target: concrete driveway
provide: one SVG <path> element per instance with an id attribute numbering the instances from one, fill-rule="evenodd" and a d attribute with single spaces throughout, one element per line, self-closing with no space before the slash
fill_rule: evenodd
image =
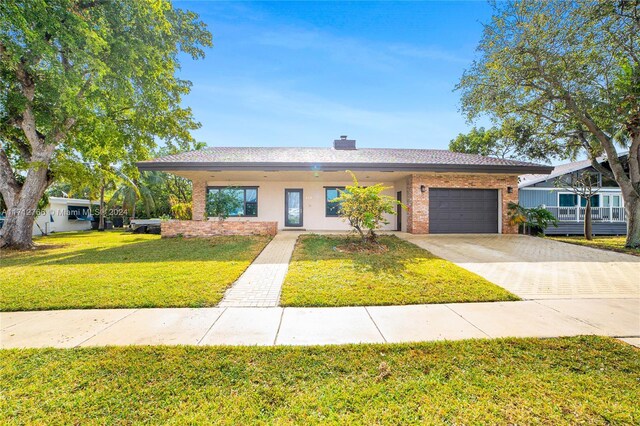
<path id="1" fill-rule="evenodd" d="M 592 298 L 640 298 L 640 257 L 585 247 L 539 238 L 517 235 L 415 235 L 402 233 L 399 236 L 435 254 L 477 274 L 525 299 Z"/>

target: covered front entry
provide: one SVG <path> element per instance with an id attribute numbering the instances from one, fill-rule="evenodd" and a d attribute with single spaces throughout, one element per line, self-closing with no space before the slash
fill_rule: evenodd
<path id="1" fill-rule="evenodd" d="M 437 234 L 466 233 L 498 233 L 499 198 L 497 189 L 473 189 L 429 188 L 429 225 L 430 233 Z"/>

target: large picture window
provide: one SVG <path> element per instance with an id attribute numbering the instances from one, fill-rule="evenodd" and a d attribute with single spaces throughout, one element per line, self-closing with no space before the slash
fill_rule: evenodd
<path id="1" fill-rule="evenodd" d="M 326 205 L 325 209 L 327 217 L 335 217 L 339 216 L 340 210 L 340 202 L 333 202 L 332 200 L 338 197 L 342 191 L 346 188 L 343 187 L 325 187 L 325 195 Z"/>
<path id="2" fill-rule="evenodd" d="M 230 213 L 230 216 L 235 217 L 258 217 L 258 187 L 208 187 L 208 193 L 214 193 L 218 191 L 228 191 L 233 193 L 242 203 L 241 207 L 235 211 Z"/>

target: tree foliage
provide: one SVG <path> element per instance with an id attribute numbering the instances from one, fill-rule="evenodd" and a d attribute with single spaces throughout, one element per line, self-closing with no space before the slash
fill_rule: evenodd
<path id="1" fill-rule="evenodd" d="M 627 211 L 628 229 L 627 246 L 640 246 L 640 108 L 638 100 L 640 75 L 640 2 L 636 0 L 615 2 L 586 1 L 582 2 L 538 2 L 521 0 L 497 4 L 490 24 L 486 26 L 478 49 L 480 56 L 464 74 L 458 86 L 462 96 L 462 108 L 470 120 L 487 114 L 497 121 L 514 120 L 533 130 L 528 141 L 543 153 L 559 153 L 562 158 L 573 158 L 585 151 L 598 171 L 616 180 L 622 191 Z M 619 149 L 628 150 L 629 173 L 627 174 L 619 159 Z M 612 170 L 602 168 L 595 160 L 600 154 L 605 154 Z"/>
<path id="2" fill-rule="evenodd" d="M 0 186 L 0 192 L 9 208 L 17 212 L 32 208 L 54 178 L 73 176 L 84 163 L 116 165 L 128 175 L 135 177 L 135 161 L 146 158 L 159 141 L 169 146 L 187 149 L 194 143 L 189 131 L 198 127 L 190 110 L 181 105 L 182 97 L 189 92 L 190 82 L 176 76 L 181 52 L 196 60 L 204 56 L 203 48 L 211 45 L 211 36 L 195 13 L 174 8 L 169 0 L 120 0 L 106 1 L 56 0 L 42 1 L 18 0 L 0 3 Z M 26 248 L 31 244 L 30 229 L 33 218 L 9 214 L 0 238 L 7 245 Z M 25 176 L 24 182 L 17 181 L 19 175 Z"/>
<path id="3" fill-rule="evenodd" d="M 557 156 L 558 152 L 550 152 L 550 149 L 542 150 L 537 144 L 531 143 L 530 138 L 533 131 L 525 125 L 508 120 L 504 122 L 501 126 L 494 126 L 488 129 L 482 127 L 478 128 L 474 127 L 466 134 L 458 134 L 457 138 L 450 140 L 449 147 L 450 151 L 507 159 L 547 161 L 550 156 Z"/>
<path id="4" fill-rule="evenodd" d="M 127 217 L 132 219 L 136 219 L 137 207 L 138 203 L 142 204 L 143 210 L 148 218 L 155 210 L 155 201 L 153 192 L 146 184 L 149 178 L 132 179 L 123 174 L 115 190 L 111 195 L 107 204 L 110 210 L 117 206 L 121 207 Z M 143 172 L 141 177 L 146 177 L 148 172 Z"/>
<path id="5" fill-rule="evenodd" d="M 243 202 L 238 197 L 236 192 L 233 187 L 230 187 L 211 192 L 208 195 L 206 205 L 206 212 L 209 217 L 218 217 L 219 221 L 224 221 L 232 214 L 243 207 Z"/>
<path id="6" fill-rule="evenodd" d="M 179 202 L 175 199 L 171 199 L 171 217 L 178 220 L 192 220 L 192 202 Z"/>
<path id="7" fill-rule="evenodd" d="M 353 184 L 345 187 L 345 190 L 339 191 L 339 196 L 330 201 L 340 203 L 339 213 L 354 229 L 361 237 L 364 244 L 371 243 L 375 243 L 377 240 L 376 230 L 389 223 L 386 219 L 384 215 L 396 215 L 396 206 L 399 205 L 406 208 L 401 202 L 390 196 L 381 193 L 389 188 L 380 183 L 369 186 L 364 186 L 360 185 L 354 173 L 347 171 L 352 176 Z"/>

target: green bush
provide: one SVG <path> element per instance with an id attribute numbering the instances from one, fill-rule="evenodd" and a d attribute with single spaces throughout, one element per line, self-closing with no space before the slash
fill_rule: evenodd
<path id="1" fill-rule="evenodd" d="M 229 187 L 218 191 L 210 192 L 207 198 L 206 209 L 207 215 L 210 217 L 218 217 L 220 221 L 227 219 L 232 213 L 243 208 L 243 201 L 238 198 L 233 188 Z"/>
<path id="2" fill-rule="evenodd" d="M 539 234 L 544 234 L 544 231 L 551 225 L 558 227 L 558 221 L 549 210 L 542 207 L 526 208 L 518 204 L 519 203 L 509 202 L 508 208 L 510 223 L 522 227 L 526 233 Z"/>
<path id="3" fill-rule="evenodd" d="M 384 225 L 389 223 L 384 216 L 386 214 L 396 214 L 395 207 L 399 205 L 406 208 L 403 204 L 392 197 L 382 194 L 383 191 L 389 188 L 380 183 L 366 187 L 360 185 L 354 173 L 347 171 L 353 177 L 353 185 L 346 186 L 345 190 L 341 191 L 338 197 L 330 201 L 340 203 L 339 213 L 360 235 L 364 244 L 377 242 L 377 236 L 375 231 Z"/>
<path id="4" fill-rule="evenodd" d="M 191 220 L 192 216 L 192 203 L 176 203 L 171 205 L 171 211 L 173 218 L 180 220 Z"/>

